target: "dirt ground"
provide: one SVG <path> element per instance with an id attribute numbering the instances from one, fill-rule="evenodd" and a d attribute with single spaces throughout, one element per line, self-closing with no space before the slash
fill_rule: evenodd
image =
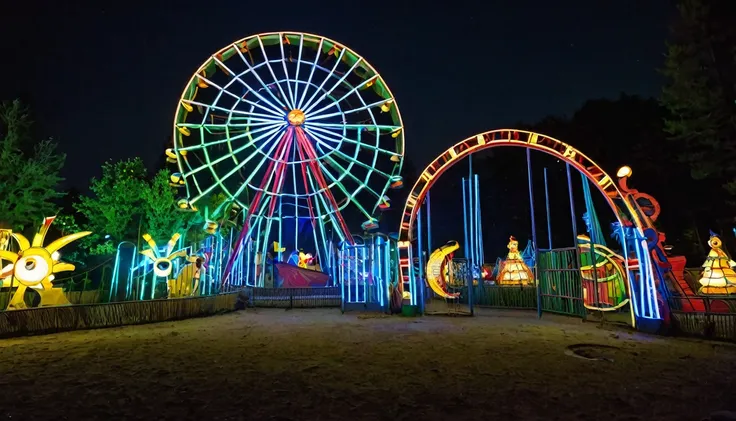
<path id="1" fill-rule="evenodd" d="M 336 310 L 260 310 L 186 321 L 4 340 L 0 341 L 0 418 L 19 420 L 48 419 L 60 420 L 127 419 L 166 420 L 198 419 L 287 420 L 620 420 L 702 420 L 715 410 L 735 410 L 736 346 L 659 337 L 612 329 L 567 318 L 547 316 L 540 322 L 533 313 L 487 311 L 474 318 L 423 317 L 411 318 L 342 314 Z M 601 344 L 615 347 L 595 351 L 575 344 Z M 569 346 L 590 359 L 575 357 Z"/>

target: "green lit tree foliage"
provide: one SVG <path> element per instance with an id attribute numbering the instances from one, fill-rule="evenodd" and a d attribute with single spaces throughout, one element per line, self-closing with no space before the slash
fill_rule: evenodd
<path id="1" fill-rule="evenodd" d="M 115 245 L 124 240 L 136 242 L 140 225 L 145 212 L 142 206 L 144 191 L 148 188 L 146 168 L 139 157 L 117 162 L 106 162 L 102 167 L 102 175 L 99 179 L 93 178 L 90 185 L 91 197 L 82 196 L 74 207 L 88 220 L 85 229 L 94 232 L 81 242 L 89 248 L 91 254 L 109 254 L 113 252 Z"/>
<path id="2" fill-rule="evenodd" d="M 170 186 L 169 181 L 169 173 L 164 170 L 160 170 L 153 178 L 141 191 L 142 206 L 145 218 L 145 229 L 158 243 L 162 243 L 166 241 L 175 233 L 184 234 L 188 220 L 193 219 L 194 214 L 182 212 L 176 209 L 175 202 L 176 200 L 175 189 Z"/>
<path id="3" fill-rule="evenodd" d="M 677 141 L 681 160 L 690 166 L 692 177 L 698 180 L 708 180 L 724 186 L 731 195 L 736 195 L 736 24 L 736 3 L 732 0 L 681 0 L 678 5 L 679 16 L 672 28 L 672 36 L 667 46 L 666 61 L 662 71 L 667 81 L 662 93 L 661 102 L 668 112 L 665 122 L 665 130 L 673 140 Z"/>
<path id="4" fill-rule="evenodd" d="M 149 233 L 158 244 L 165 244 L 175 232 L 185 236 L 186 244 L 195 244 L 203 240 L 206 235 L 203 230 L 207 217 L 205 213 L 213 211 L 224 199 L 222 195 L 213 195 L 196 203 L 201 209 L 197 212 L 184 212 L 177 209 L 178 190 L 170 185 L 168 170 L 160 170 L 151 178 L 140 157 L 116 162 L 108 162 L 103 165 L 101 178 L 92 180 L 90 187 L 92 195 L 88 197 L 81 197 L 74 207 L 88 222 L 81 227 L 94 233 L 81 241 L 91 254 L 100 255 L 112 254 L 120 241 L 128 241 L 138 244 L 142 234 Z"/>
<path id="5" fill-rule="evenodd" d="M 58 152 L 56 143 L 50 139 L 34 142 L 31 138 L 30 129 L 32 124 L 27 108 L 17 100 L 0 104 L 0 224 L 18 231 L 32 229 L 42 221 L 44 217 L 53 215 L 58 208 L 52 201 L 63 195 L 56 190 L 62 179 L 58 174 L 65 163 L 65 155 Z"/>

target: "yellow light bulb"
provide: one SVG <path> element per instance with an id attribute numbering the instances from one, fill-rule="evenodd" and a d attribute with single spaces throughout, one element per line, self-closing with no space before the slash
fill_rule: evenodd
<path id="1" fill-rule="evenodd" d="M 618 169 L 617 174 L 616 174 L 618 178 L 628 177 L 632 175 L 632 171 L 631 167 L 627 166 L 622 166 L 622 167 Z"/>

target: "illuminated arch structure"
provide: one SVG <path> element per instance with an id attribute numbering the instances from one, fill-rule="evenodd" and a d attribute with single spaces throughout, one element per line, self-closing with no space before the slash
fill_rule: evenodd
<path id="1" fill-rule="evenodd" d="M 538 150 L 556 157 L 571 165 L 592 181 L 607 200 L 625 233 L 631 241 L 624 241 L 624 265 L 627 272 L 633 314 L 638 329 L 658 329 L 663 319 L 668 320 L 666 288 L 654 274 L 645 232 L 648 227 L 639 206 L 620 190 L 615 181 L 593 161 L 570 145 L 545 135 L 521 130 L 502 129 L 485 132 L 468 138 L 456 144 L 440 155 L 424 169 L 408 196 L 403 213 L 399 232 L 400 278 L 399 287 L 412 306 L 419 303 L 419 294 L 412 266 L 412 243 L 415 239 L 413 230 L 418 211 L 432 185 L 449 168 L 472 153 L 495 147 L 507 146 Z M 630 175 L 630 169 L 619 175 L 622 179 Z M 627 243 L 632 245 L 634 250 L 627 250 Z M 636 259 L 628 257 L 632 251 Z"/>

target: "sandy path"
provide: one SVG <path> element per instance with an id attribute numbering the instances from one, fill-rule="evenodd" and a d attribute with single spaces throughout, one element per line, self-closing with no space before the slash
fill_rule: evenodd
<path id="1" fill-rule="evenodd" d="M 540 322 L 532 314 L 516 312 L 487 313 L 474 318 L 364 318 L 331 310 L 252 310 L 222 316 L 171 323 L 69 333 L 0 341 L 0 419 L 87 419 L 408 420 L 508 420 L 512 419 L 579 420 L 699 420 L 718 409 L 736 409 L 736 347 L 612 331 L 571 319 L 550 317 Z M 578 343 L 608 344 L 621 348 L 605 354 L 614 361 L 590 361 L 565 355 L 566 346 Z"/>

